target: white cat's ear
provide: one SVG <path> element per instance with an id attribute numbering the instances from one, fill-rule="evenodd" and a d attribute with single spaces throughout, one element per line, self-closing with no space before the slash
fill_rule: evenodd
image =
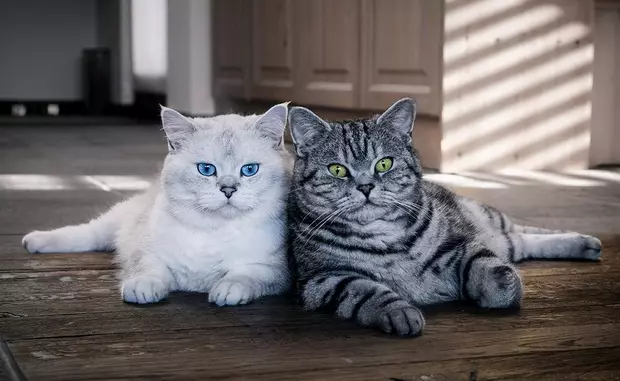
<path id="1" fill-rule="evenodd" d="M 416 115 L 416 104 L 414 100 L 410 98 L 403 98 L 392 105 L 378 118 L 376 125 L 382 128 L 390 128 L 395 129 L 404 134 L 410 136 L 412 131 Z"/>
<path id="2" fill-rule="evenodd" d="M 328 123 L 308 109 L 303 107 L 293 107 L 289 113 L 289 125 L 291 130 L 291 134 L 295 147 L 296 152 L 298 156 L 302 157 L 306 151 L 306 148 L 311 145 L 314 139 L 321 134 L 332 130 Z"/>
<path id="3" fill-rule="evenodd" d="M 161 105 L 161 115 L 162 125 L 167 137 L 169 150 L 170 151 L 180 148 L 185 140 L 186 141 L 196 130 L 194 124 L 187 118 L 177 111 Z"/>
<path id="4" fill-rule="evenodd" d="M 254 127 L 261 135 L 273 141 L 276 146 L 282 145 L 283 140 L 283 136 L 286 125 L 288 112 L 288 106 L 289 102 L 285 102 L 272 107 L 266 112 L 255 122 Z"/>

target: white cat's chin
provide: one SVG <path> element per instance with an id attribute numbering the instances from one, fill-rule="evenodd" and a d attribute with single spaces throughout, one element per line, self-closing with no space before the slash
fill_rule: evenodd
<path id="1" fill-rule="evenodd" d="M 245 211 L 230 203 L 226 203 L 217 210 L 217 213 L 227 218 L 233 218 L 238 216 L 244 213 Z"/>

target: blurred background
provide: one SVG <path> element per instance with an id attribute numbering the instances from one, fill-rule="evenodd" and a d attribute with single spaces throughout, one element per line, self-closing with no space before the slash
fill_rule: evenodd
<path id="1" fill-rule="evenodd" d="M 225 112 L 259 112 L 275 102 L 288 101 L 309 106 L 325 118 L 347 118 L 374 114 L 406 95 L 417 99 L 419 109 L 414 141 L 426 168 L 444 172 L 583 169 L 620 163 L 620 1 L 566 0 L 311 0 L 1 0 L 0 12 L 0 116 L 3 124 L 103 124 L 112 122 L 101 118 L 155 121 L 161 103 L 193 116 L 207 116 Z"/>

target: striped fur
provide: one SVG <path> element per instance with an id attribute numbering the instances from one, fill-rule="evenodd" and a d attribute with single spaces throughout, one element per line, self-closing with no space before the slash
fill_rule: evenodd
<path id="1" fill-rule="evenodd" d="M 289 120 L 297 154 L 289 205 L 289 214 L 292 227 L 292 255 L 302 301 L 306 309 L 323 311 L 403 336 L 415 336 L 423 331 L 424 319 L 418 306 L 458 300 L 469 300 L 485 308 L 519 307 L 523 290 L 521 280 L 514 264 L 523 260 L 539 258 L 599 259 L 602 244 L 596 238 L 571 232 L 561 232 L 517 225 L 496 209 L 459 196 L 440 186 L 424 180 L 419 160 L 411 146 L 410 136 L 415 116 L 415 104 L 408 98 L 396 103 L 381 116 L 370 119 L 327 123 L 305 108 L 296 107 L 291 110 Z M 379 174 L 374 169 L 377 161 L 385 157 L 393 158 L 393 167 L 387 172 Z M 327 169 L 333 163 L 344 165 L 350 173 L 344 178 L 335 178 Z M 368 184 L 375 185 L 368 198 L 355 187 Z"/>

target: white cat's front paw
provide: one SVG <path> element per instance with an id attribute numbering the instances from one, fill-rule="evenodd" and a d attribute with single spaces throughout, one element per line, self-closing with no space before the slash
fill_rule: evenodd
<path id="1" fill-rule="evenodd" d="M 168 289 L 162 281 L 153 277 L 139 276 L 127 280 L 123 282 L 121 291 L 123 300 L 129 303 L 136 303 L 140 304 L 155 303 L 165 298 L 168 294 Z"/>
<path id="2" fill-rule="evenodd" d="M 213 287 L 209 294 L 209 302 L 217 304 L 218 306 L 247 304 L 249 302 L 253 299 L 253 292 L 249 285 L 243 282 L 236 280 L 231 280 L 223 279 Z"/>
<path id="3" fill-rule="evenodd" d="M 25 236 L 22 240 L 22 245 L 28 252 L 33 253 L 45 253 L 58 252 L 58 240 L 56 236 L 53 232 L 43 231 L 33 231 Z"/>
<path id="4" fill-rule="evenodd" d="M 602 244 L 600 240 L 596 238 L 591 236 L 583 235 L 584 243 L 585 241 L 584 248 L 582 254 L 581 253 L 582 258 L 595 261 L 599 259 L 602 253 Z"/>

